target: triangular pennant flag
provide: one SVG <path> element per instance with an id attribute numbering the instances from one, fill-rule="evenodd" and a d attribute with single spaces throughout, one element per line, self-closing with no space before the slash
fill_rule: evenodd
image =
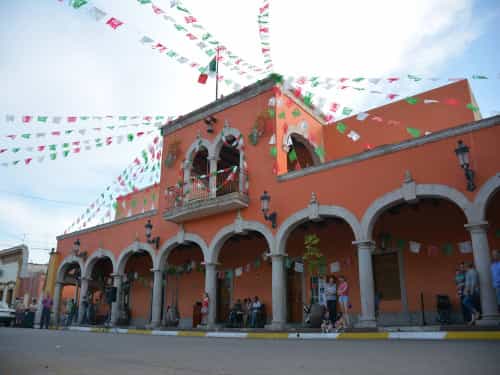
<path id="1" fill-rule="evenodd" d="M 111 27 L 111 28 L 116 29 L 123 24 L 123 22 L 113 17 L 112 17 L 105 23 Z"/>
<path id="2" fill-rule="evenodd" d="M 340 133 L 344 134 L 347 128 L 347 127 L 343 122 L 339 122 L 336 127 L 336 128 Z"/>
<path id="3" fill-rule="evenodd" d="M 364 112 L 360 112 L 356 117 L 356 119 L 360 121 L 364 121 L 369 115 L 369 114 Z"/>
<path id="4" fill-rule="evenodd" d="M 421 131 L 418 129 L 409 127 L 405 130 L 413 137 L 416 138 L 420 136 L 421 135 Z"/>
<path id="5" fill-rule="evenodd" d="M 351 140 L 355 142 L 359 140 L 360 139 L 360 135 L 356 132 L 353 130 L 352 130 L 348 133 L 347 137 L 351 139 Z"/>
<path id="6" fill-rule="evenodd" d="M 411 252 L 417 254 L 419 253 L 421 248 L 421 244 L 417 242 L 413 241 L 409 241 L 409 247 Z"/>
<path id="7" fill-rule="evenodd" d="M 92 7 L 89 12 L 92 17 L 93 18 L 97 21 L 99 21 L 106 16 L 107 13 L 96 7 Z"/>

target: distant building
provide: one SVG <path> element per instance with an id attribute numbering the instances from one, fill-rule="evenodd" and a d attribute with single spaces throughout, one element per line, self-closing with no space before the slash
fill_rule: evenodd
<path id="1" fill-rule="evenodd" d="M 10 305 L 14 304 L 19 286 L 21 278 L 27 276 L 28 260 L 29 255 L 27 246 L 23 245 L 7 248 L 9 249 L 0 250 L 0 300 L 5 302 Z"/>
<path id="2" fill-rule="evenodd" d="M 38 300 L 42 292 L 42 291 L 46 277 L 47 268 L 47 264 L 42 264 L 28 263 L 27 271 L 24 277 L 19 278 L 19 286 L 16 295 L 16 297 L 23 301 L 24 305 L 27 306 L 31 303 L 33 299 Z"/>

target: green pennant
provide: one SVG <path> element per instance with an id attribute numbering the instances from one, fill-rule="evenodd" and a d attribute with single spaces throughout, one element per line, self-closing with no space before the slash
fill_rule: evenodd
<path id="1" fill-rule="evenodd" d="M 103 146 L 103 144 L 102 143 L 98 143 L 94 146 L 97 148 L 99 148 Z"/>
<path id="2" fill-rule="evenodd" d="M 479 107 L 475 106 L 471 103 L 469 103 L 466 105 L 466 109 L 467 108 L 473 111 L 473 112 L 477 112 L 479 111 Z"/>
<path id="3" fill-rule="evenodd" d="M 210 49 L 208 50 L 206 50 L 205 53 L 210 57 L 214 55 L 215 55 L 216 52 L 214 50 Z"/>
<path id="4" fill-rule="evenodd" d="M 404 250 L 406 245 L 406 240 L 402 239 L 397 239 L 396 241 L 396 245 L 397 249 L 402 250 Z"/>
<path id="5" fill-rule="evenodd" d="M 53 144 L 48 146 L 49 150 L 54 151 L 56 150 L 56 145 Z"/>
<path id="6" fill-rule="evenodd" d="M 176 52 L 171 50 L 172 51 L 169 51 L 165 54 L 170 57 L 174 57 L 178 54 Z"/>
<path id="7" fill-rule="evenodd" d="M 312 107 L 312 93 L 308 92 L 307 92 L 303 99 L 305 105 L 309 107 Z"/>
<path id="8" fill-rule="evenodd" d="M 295 150 L 293 149 L 288 153 L 288 157 L 290 161 L 296 161 L 297 159 L 297 155 Z"/>
<path id="9" fill-rule="evenodd" d="M 127 136 L 127 140 L 130 142 L 132 142 L 134 139 L 134 135 L 132 134 L 128 134 Z"/>
<path id="10" fill-rule="evenodd" d="M 408 103 L 413 105 L 414 104 L 418 103 L 418 98 L 412 97 L 408 97 L 410 98 L 406 98 L 405 101 Z"/>
<path id="11" fill-rule="evenodd" d="M 11 164 L 16 165 L 20 162 L 18 159 L 17 161 L 13 161 L 13 163 Z"/>
<path id="12" fill-rule="evenodd" d="M 301 113 L 299 109 L 294 109 L 292 113 L 292 116 L 294 117 L 298 117 L 302 114 Z"/>
<path id="13" fill-rule="evenodd" d="M 419 137 L 421 133 L 419 129 L 409 127 L 406 129 L 409 134 L 413 137 L 415 138 Z"/>
<path id="14" fill-rule="evenodd" d="M 117 202 L 113 202 L 113 204 L 112 205 L 114 210 L 117 210 L 118 208 L 118 206 Z"/>
<path id="15" fill-rule="evenodd" d="M 67 131 L 66 129 L 65 134 L 70 134 L 74 131 L 70 129 L 68 130 Z"/>
<path id="16" fill-rule="evenodd" d="M 336 128 L 340 133 L 344 134 L 347 128 L 347 127 L 343 122 L 339 122 L 336 127 Z"/>
<path id="17" fill-rule="evenodd" d="M 132 199 L 131 203 L 131 207 L 134 208 L 136 208 L 137 203 L 136 199 Z"/>
<path id="18" fill-rule="evenodd" d="M 32 134 L 27 133 L 26 134 L 22 134 L 21 136 L 22 138 L 29 139 L 31 135 Z"/>
<path id="19" fill-rule="evenodd" d="M 444 254 L 448 256 L 452 255 L 453 251 L 453 245 L 449 243 L 448 243 L 444 245 L 443 244 L 442 250 Z"/>
<path id="20" fill-rule="evenodd" d="M 156 115 L 155 120 L 163 120 L 164 118 L 164 116 L 157 116 Z"/>
<path id="21" fill-rule="evenodd" d="M 321 146 L 314 148 L 315 153 L 321 158 L 323 158 L 325 154 L 324 150 Z"/>
<path id="22" fill-rule="evenodd" d="M 151 3 L 151 0 L 137 0 L 141 3 L 139 4 L 147 4 Z"/>
<path id="23" fill-rule="evenodd" d="M 64 143 L 63 146 L 65 148 L 69 147 L 71 145 L 68 143 Z"/>
<path id="24" fill-rule="evenodd" d="M 146 206 L 147 206 L 147 201 L 148 203 L 147 198 L 144 198 L 143 201 L 143 205 Z"/>
<path id="25" fill-rule="evenodd" d="M 102 141 L 102 139 L 100 138 L 96 138 L 95 141 L 97 143 L 101 143 Z"/>
<path id="26" fill-rule="evenodd" d="M 286 257 L 285 260 L 285 265 L 286 269 L 290 269 L 292 265 L 292 260 L 288 257 Z"/>
<path id="27" fill-rule="evenodd" d="M 346 115 L 350 115 L 352 113 L 352 109 L 347 107 L 344 107 L 342 111 L 342 114 L 348 116 Z"/>
<path id="28" fill-rule="evenodd" d="M 50 159 L 53 160 L 55 160 L 57 156 L 57 154 L 55 153 L 51 153 L 50 155 Z"/>
<path id="29" fill-rule="evenodd" d="M 88 3 L 88 0 L 72 0 L 72 4 L 71 4 L 74 9 L 77 9 L 83 6 Z"/>
<path id="30" fill-rule="evenodd" d="M 116 127 L 114 126 L 108 126 L 105 128 L 112 130 Z"/>
<path id="31" fill-rule="evenodd" d="M 127 116 L 119 116 L 119 118 L 118 119 L 122 121 L 127 120 Z"/>
<path id="32" fill-rule="evenodd" d="M 254 262 L 254 266 L 256 269 L 260 268 L 261 262 L 260 258 L 257 258 Z"/>
<path id="33" fill-rule="evenodd" d="M 277 154 L 277 150 L 276 146 L 272 146 L 270 149 L 270 153 L 273 158 L 276 158 Z"/>
<path id="34" fill-rule="evenodd" d="M 366 78 L 362 77 L 360 77 L 352 79 L 352 81 L 356 82 L 360 82 L 364 80 Z"/>
<path id="35" fill-rule="evenodd" d="M 202 35 L 202 40 L 203 40 L 205 41 L 211 37 L 211 34 L 209 33 L 204 33 L 206 34 Z"/>
<path id="36" fill-rule="evenodd" d="M 174 27 L 179 31 L 187 31 L 187 29 L 181 25 L 175 24 L 174 23 Z"/>
<path id="37" fill-rule="evenodd" d="M 282 75 L 274 73 L 272 73 L 271 75 L 270 73 L 270 77 L 276 84 L 280 84 L 283 83 L 284 80 Z"/>
<path id="38" fill-rule="evenodd" d="M 151 198 L 152 201 L 155 201 L 156 199 L 156 193 L 153 192 Z"/>
<path id="39" fill-rule="evenodd" d="M 184 8 L 177 4 L 177 7 L 176 7 L 178 10 L 189 14 L 189 13 L 188 9 Z"/>
<path id="40" fill-rule="evenodd" d="M 353 87 L 355 90 L 360 91 L 365 91 L 365 88 L 359 87 Z"/>
<path id="41" fill-rule="evenodd" d="M 408 74 L 408 78 L 416 82 L 420 81 L 421 80 L 423 79 L 414 75 Z"/>
<path id="42" fill-rule="evenodd" d="M 275 110 L 271 108 L 269 108 L 268 111 L 269 118 L 273 119 L 275 116 Z"/>
<path id="43" fill-rule="evenodd" d="M 21 148 L 17 147 L 18 148 L 13 148 L 11 151 L 15 153 L 19 152 Z"/>
<path id="44" fill-rule="evenodd" d="M 70 152 L 70 150 L 64 150 L 63 152 L 63 156 L 66 157 L 67 157 Z"/>
<path id="45" fill-rule="evenodd" d="M 46 122 L 48 118 L 47 116 L 38 116 L 37 119 L 37 121 L 42 122 Z"/>
<path id="46" fill-rule="evenodd" d="M 80 116 L 80 120 L 88 120 L 89 118 L 89 116 Z"/>
<path id="47" fill-rule="evenodd" d="M 286 113 L 283 111 L 279 113 L 278 118 L 281 119 L 286 119 Z"/>
<path id="48" fill-rule="evenodd" d="M 483 75 L 472 75 L 472 79 L 488 79 L 488 77 Z"/>

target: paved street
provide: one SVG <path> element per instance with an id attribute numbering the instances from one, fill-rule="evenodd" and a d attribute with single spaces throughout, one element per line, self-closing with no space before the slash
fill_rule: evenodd
<path id="1" fill-rule="evenodd" d="M 144 335 L 124 335 L 0 328 L 0 375 L 49 374 L 65 375 L 82 374 L 96 375 L 133 374 L 174 374 L 178 375 L 223 374 L 287 374 L 367 374 L 371 375 L 410 374 L 426 375 L 445 374 L 500 374 L 500 341 L 319 341 L 251 340 L 148 336 Z"/>

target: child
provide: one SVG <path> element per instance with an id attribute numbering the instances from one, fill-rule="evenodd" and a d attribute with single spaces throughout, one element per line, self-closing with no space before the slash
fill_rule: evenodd
<path id="1" fill-rule="evenodd" d="M 329 314 L 328 310 L 325 311 L 327 312 L 325 312 L 321 326 L 322 333 L 329 333 L 332 331 L 333 327 Z"/>

